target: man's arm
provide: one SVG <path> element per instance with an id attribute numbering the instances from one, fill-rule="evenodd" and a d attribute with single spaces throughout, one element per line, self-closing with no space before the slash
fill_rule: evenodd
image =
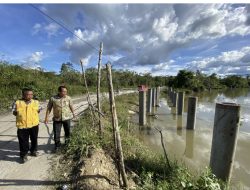
<path id="1" fill-rule="evenodd" d="M 71 97 L 69 101 L 69 106 L 74 118 L 76 117 L 75 113 L 74 112 L 73 103 Z"/>
<path id="2" fill-rule="evenodd" d="M 14 101 L 12 105 L 12 112 L 14 116 L 17 116 L 16 103 L 16 101 Z"/>
<path id="3" fill-rule="evenodd" d="M 45 117 L 44 123 L 47 124 L 48 122 L 49 115 L 52 109 L 53 103 L 52 98 L 51 98 L 48 103 Z"/>
<path id="4" fill-rule="evenodd" d="M 38 113 L 40 113 L 43 108 L 42 107 L 40 104 L 39 100 L 38 103 Z"/>

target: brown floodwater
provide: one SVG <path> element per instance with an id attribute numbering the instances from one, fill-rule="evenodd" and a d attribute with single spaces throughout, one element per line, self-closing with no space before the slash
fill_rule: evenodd
<path id="1" fill-rule="evenodd" d="M 183 163 L 193 172 L 198 174 L 205 169 L 205 167 L 209 166 L 212 138 L 212 134 L 215 110 L 215 104 L 218 102 L 233 102 L 241 105 L 241 117 L 236 150 L 232 173 L 231 184 L 233 189 L 250 189 L 250 89 L 229 89 L 231 90 L 219 91 L 214 91 L 197 94 L 191 94 L 197 96 L 198 96 L 197 115 L 196 120 L 196 127 L 194 131 L 190 130 L 186 130 L 187 110 L 187 97 L 191 95 L 186 95 L 185 100 L 183 117 L 176 115 L 176 108 L 171 107 L 167 99 L 167 95 L 161 97 L 160 102 L 160 107 L 153 109 L 158 118 L 150 116 L 147 117 L 147 126 L 141 127 L 137 130 L 138 138 L 155 151 L 162 152 L 162 149 L 159 132 L 155 130 L 155 127 L 159 128 L 163 130 L 164 139 L 167 151 L 170 156 L 171 157 Z M 138 115 L 133 115 L 133 121 L 138 122 Z"/>

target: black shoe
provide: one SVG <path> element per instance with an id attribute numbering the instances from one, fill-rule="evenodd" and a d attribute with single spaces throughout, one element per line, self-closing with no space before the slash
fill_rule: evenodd
<path id="1" fill-rule="evenodd" d="M 21 164 L 23 164 L 28 161 L 27 156 L 21 156 L 20 158 L 21 160 Z"/>
<path id="2" fill-rule="evenodd" d="M 55 153 L 59 152 L 60 148 L 61 147 L 56 146 L 54 150 L 54 154 Z"/>
<path id="3" fill-rule="evenodd" d="M 30 155 L 34 157 L 37 157 L 37 151 L 34 151 L 33 153 L 32 151 Z"/>

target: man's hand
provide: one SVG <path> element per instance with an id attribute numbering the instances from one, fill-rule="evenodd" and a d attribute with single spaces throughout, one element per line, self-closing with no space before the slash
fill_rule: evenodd
<path id="1" fill-rule="evenodd" d="M 17 116 L 17 111 L 13 111 L 13 115 L 16 116 Z"/>
<path id="2" fill-rule="evenodd" d="M 48 118 L 46 117 L 44 121 L 45 124 L 48 124 Z"/>

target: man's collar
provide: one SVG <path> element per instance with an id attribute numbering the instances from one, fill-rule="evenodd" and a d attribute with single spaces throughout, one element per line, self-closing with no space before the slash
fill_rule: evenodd
<path id="1" fill-rule="evenodd" d="M 29 100 L 25 100 L 23 97 L 22 100 L 27 103 L 30 103 L 32 100 L 33 99 Z"/>
<path id="2" fill-rule="evenodd" d="M 65 97 L 61 96 L 63 97 L 59 96 L 59 94 L 55 95 L 59 98 L 65 98 L 68 96 L 66 95 Z"/>

